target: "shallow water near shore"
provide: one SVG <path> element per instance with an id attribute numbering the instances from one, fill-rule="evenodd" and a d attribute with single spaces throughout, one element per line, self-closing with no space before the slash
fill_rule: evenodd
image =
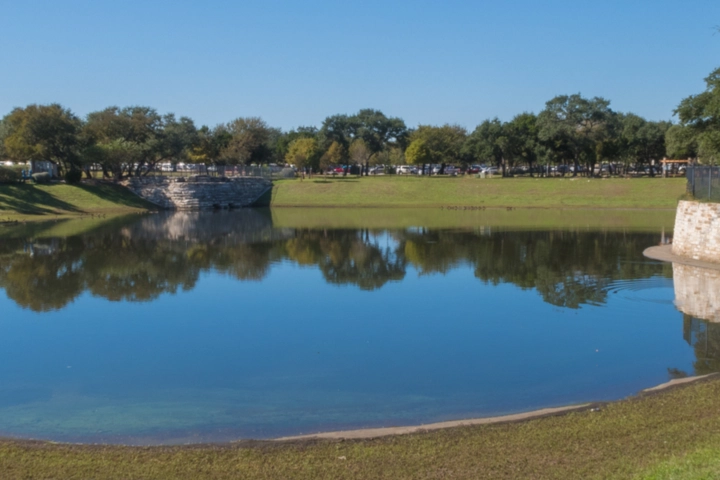
<path id="1" fill-rule="evenodd" d="M 289 209 L 132 216 L 101 223 L 0 230 L 0 435 L 65 441 L 152 444 L 267 438 L 331 430 L 415 424 L 511 413 L 582 402 L 619 399 L 676 377 L 720 371 L 720 333 L 705 300 L 697 310 L 683 288 L 682 312 L 674 304 L 678 283 L 701 275 L 686 269 L 674 274 L 672 265 L 645 259 L 641 251 L 670 237 L 673 213 L 544 212 L 506 211 L 437 212 L 419 211 L 328 211 Z"/>

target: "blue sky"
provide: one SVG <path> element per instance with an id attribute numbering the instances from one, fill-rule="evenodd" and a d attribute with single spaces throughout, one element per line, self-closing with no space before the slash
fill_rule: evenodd
<path id="1" fill-rule="evenodd" d="M 496 116 L 505 121 L 524 111 L 539 112 L 554 95 L 577 93 L 608 98 L 616 111 L 631 111 L 652 120 L 669 120 L 680 99 L 703 90 L 703 78 L 720 65 L 720 1 L 714 0 L 436 1 L 419 0 L 350 2 L 319 0 L 291 1 L 75 0 L 0 0 L 0 115 L 30 103 L 60 103 L 82 116 L 111 105 L 146 105 L 193 118 L 197 124 L 214 125 L 241 116 L 261 116 L 271 125 L 288 129 L 301 125 L 319 125 L 326 116 L 372 107 L 405 119 L 407 125 L 457 123 L 471 129 L 485 119 Z"/>

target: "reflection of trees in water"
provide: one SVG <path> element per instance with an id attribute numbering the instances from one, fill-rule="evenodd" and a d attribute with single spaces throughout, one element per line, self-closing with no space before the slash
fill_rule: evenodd
<path id="1" fill-rule="evenodd" d="M 175 214 L 149 217 L 127 224 L 72 237 L 46 240 L 7 239 L 0 242 L 0 285 L 17 304 L 39 311 L 61 308 L 85 291 L 110 300 L 147 301 L 160 295 L 194 288 L 201 271 L 214 270 L 241 280 L 260 280 L 266 276 L 272 263 L 284 260 L 318 267 L 327 282 L 372 290 L 405 277 L 407 265 L 412 265 L 420 274 L 445 273 L 461 265 L 473 266 L 476 278 L 489 283 L 509 282 L 526 289 L 536 289 L 546 301 L 555 305 L 575 308 L 584 303 L 603 303 L 609 286 L 615 279 L 635 279 L 670 273 L 662 266 L 642 261 L 641 250 L 655 241 L 655 235 L 606 232 L 497 232 L 411 229 L 399 231 L 273 229 L 269 217 L 261 215 L 244 216 Z M 393 238 L 380 244 L 380 233 Z"/>
<path id="2" fill-rule="evenodd" d="M 380 248 L 375 236 L 371 236 L 369 230 L 332 230 L 328 231 L 308 230 L 297 230 L 294 238 L 285 242 L 285 253 L 288 258 L 302 265 L 317 265 L 327 282 L 335 284 L 353 284 L 365 290 L 373 290 L 381 287 L 389 281 L 404 279 L 405 274 L 405 259 L 390 247 Z"/>
<path id="3" fill-rule="evenodd" d="M 720 324 L 699 319 L 683 314 L 683 337 L 687 343 L 693 347 L 696 359 L 693 364 L 694 370 L 696 375 L 703 375 L 720 371 Z"/>
<path id="4" fill-rule="evenodd" d="M 547 303 L 560 306 L 575 308 L 584 303 L 601 303 L 605 301 L 608 287 L 614 280 L 647 278 L 656 275 L 670 276 L 669 267 L 642 261 L 642 251 L 656 241 L 656 234 L 627 234 L 619 232 L 530 231 L 516 232 L 496 232 L 491 235 L 465 231 L 402 231 L 398 236 L 400 250 L 421 274 L 444 273 L 460 264 L 473 265 L 477 278 L 492 284 L 511 283 L 525 289 L 536 289 Z"/>

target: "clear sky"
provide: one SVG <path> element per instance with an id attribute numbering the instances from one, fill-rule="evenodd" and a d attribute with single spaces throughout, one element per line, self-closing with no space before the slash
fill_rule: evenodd
<path id="1" fill-rule="evenodd" d="M 301 125 L 318 125 L 329 115 L 373 108 L 404 119 L 407 125 L 457 123 L 471 129 L 483 120 L 496 116 L 505 121 L 524 111 L 539 112 L 554 95 L 578 93 L 608 98 L 614 111 L 631 111 L 652 120 L 669 120 L 680 99 L 705 89 L 703 79 L 720 64 L 720 0 L 495 0 L 305 1 L 245 0 L 0 0 L 0 115 L 31 103 L 61 103 L 81 116 L 108 106 L 146 105 L 193 118 L 197 124 L 213 125 L 242 116 L 262 116 L 270 125 L 288 129 Z"/>

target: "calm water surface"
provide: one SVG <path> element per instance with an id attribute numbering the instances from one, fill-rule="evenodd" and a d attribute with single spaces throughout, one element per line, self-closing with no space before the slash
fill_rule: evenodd
<path id="1" fill-rule="evenodd" d="M 152 215 L 93 223 L 39 225 L 0 231 L 0 435 L 89 442 L 170 443 L 269 437 L 350 428 L 401 425 L 510 413 L 579 402 L 618 399 L 678 376 L 716 372 L 720 363 L 720 334 L 707 305 L 697 307 L 686 294 L 681 311 L 677 308 L 673 266 L 644 259 L 642 251 L 668 233 L 660 227 L 589 228 L 585 225 L 527 228 L 477 214 L 459 227 L 347 228 L 301 227 L 302 219 L 281 223 L 268 212 L 250 210 L 224 213 Z M 702 274 L 683 269 L 681 282 Z"/>

